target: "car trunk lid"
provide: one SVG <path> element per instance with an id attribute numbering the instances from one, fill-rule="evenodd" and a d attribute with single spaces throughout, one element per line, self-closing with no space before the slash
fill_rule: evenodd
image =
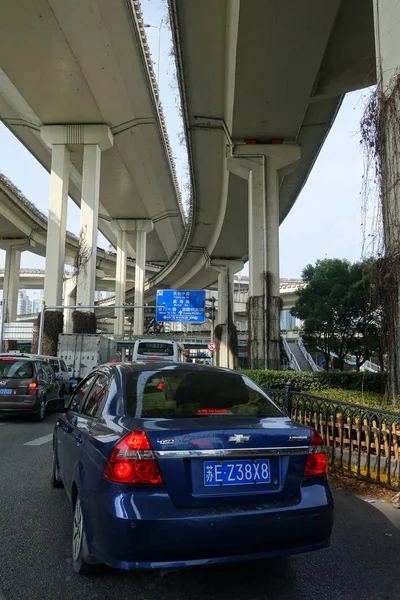
<path id="1" fill-rule="evenodd" d="M 269 419 L 258 419 L 206 416 L 192 419 L 178 419 L 163 422 L 163 426 L 154 428 L 154 421 L 144 423 L 144 428 L 148 436 L 169 494 L 173 503 L 182 507 L 199 507 L 220 504 L 282 502 L 292 504 L 299 500 L 301 482 L 310 445 L 310 430 L 284 417 Z"/>

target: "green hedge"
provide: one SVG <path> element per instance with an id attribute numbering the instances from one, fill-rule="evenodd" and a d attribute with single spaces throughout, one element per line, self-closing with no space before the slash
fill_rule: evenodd
<path id="1" fill-rule="evenodd" d="M 332 388 L 370 392 L 384 394 L 386 389 L 386 373 L 376 373 L 358 372 L 354 371 L 348 372 L 324 371 L 318 372 L 283 371 L 242 370 L 242 372 L 253 380 L 261 387 L 267 389 L 282 389 L 289 380 L 293 390 L 305 392 L 316 392 Z"/>

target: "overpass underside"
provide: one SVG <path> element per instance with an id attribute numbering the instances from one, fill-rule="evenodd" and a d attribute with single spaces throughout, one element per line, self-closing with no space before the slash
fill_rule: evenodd
<path id="1" fill-rule="evenodd" d="M 50 306 L 61 305 L 66 245 L 67 194 L 80 206 L 80 232 L 75 259 L 79 269 L 75 301 L 83 305 L 93 305 L 95 290 L 97 233 L 99 229 L 116 249 L 117 296 L 124 299 L 127 259 L 128 254 L 136 258 L 135 277 L 137 293 L 143 295 L 145 259 L 163 266 L 177 250 L 184 232 L 184 220 L 173 160 L 138 2 L 130 0 L 21 0 L 2 0 L 0 11 L 0 118 L 5 124 L 50 173 L 49 217 L 47 226 L 45 299 Z M 13 280 L 22 244 L 12 244 L 8 269 Z M 15 284 L 10 280 L 10 299 L 15 297 Z"/>
<path id="2" fill-rule="evenodd" d="M 226 364 L 229 364 L 232 275 L 243 261 L 249 260 L 249 352 L 252 365 L 258 368 L 278 368 L 279 361 L 279 225 L 288 214 L 304 185 L 339 109 L 344 93 L 372 85 L 376 81 L 373 6 L 372 0 L 250 0 L 219 0 L 217 8 L 215 0 L 169 0 L 170 12 L 193 185 L 193 208 L 185 253 L 163 280 L 171 286 L 205 287 L 218 277 L 225 300 L 222 344 L 226 346 Z"/>

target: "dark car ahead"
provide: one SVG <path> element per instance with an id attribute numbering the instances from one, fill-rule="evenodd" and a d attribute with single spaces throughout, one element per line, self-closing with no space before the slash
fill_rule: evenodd
<path id="1" fill-rule="evenodd" d="M 35 420 L 40 421 L 44 419 L 46 408 L 50 405 L 56 409 L 59 402 L 59 394 L 60 386 L 53 370 L 48 362 L 19 355 L 12 355 L 8 356 L 0 355 L 0 413 L 4 412 L 16 414 L 32 415 Z"/>
<path id="2" fill-rule="evenodd" d="M 240 373 L 206 366 L 178 363 L 119 363 L 98 368 L 82 381 L 71 398 L 68 410 L 59 418 L 54 431 L 54 454 L 52 482 L 55 487 L 64 485 L 74 510 L 72 549 L 73 569 L 79 573 L 89 572 L 98 562 L 122 569 L 160 569 L 245 561 L 319 549 L 328 546 L 333 522 L 333 502 L 326 475 L 327 462 L 321 437 L 316 431 L 290 420 L 253 382 Z"/>

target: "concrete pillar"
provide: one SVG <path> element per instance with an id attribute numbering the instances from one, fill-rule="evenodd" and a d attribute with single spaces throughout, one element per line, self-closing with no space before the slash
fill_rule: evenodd
<path id="1" fill-rule="evenodd" d="M 249 250 L 249 295 L 248 299 L 249 327 L 248 352 L 250 368 L 257 369 L 263 369 L 268 368 L 267 355 L 267 343 L 266 334 L 267 328 L 266 313 L 266 276 L 267 268 L 266 264 L 267 254 L 266 229 L 266 205 L 265 164 L 263 159 L 257 159 L 254 163 L 254 167 L 249 174 L 248 187 L 248 228 Z"/>
<path id="2" fill-rule="evenodd" d="M 234 322 L 234 300 L 233 296 L 234 288 L 234 275 L 238 272 L 243 269 L 243 262 L 236 260 L 224 260 L 216 259 L 211 261 L 210 265 L 212 269 L 218 272 L 218 324 L 220 327 L 220 335 L 219 346 L 217 354 L 217 365 L 223 367 L 233 369 L 237 368 L 237 350 L 236 346 L 237 342 L 236 330 Z"/>
<path id="3" fill-rule="evenodd" d="M 280 222 L 279 205 L 279 188 L 278 171 L 281 166 L 281 162 L 273 159 L 267 159 L 266 164 L 266 193 L 267 201 L 266 205 L 267 243 L 267 265 L 266 274 L 267 312 L 267 364 L 269 369 L 275 370 L 279 370 L 280 366 L 280 287 L 279 264 L 279 226 Z"/>
<path id="4" fill-rule="evenodd" d="M 385 253 L 384 259 L 387 263 L 387 271 L 390 275 L 386 285 L 393 283 L 392 288 L 386 290 L 383 313 L 388 316 L 387 328 L 389 332 L 387 336 L 388 375 L 391 398 L 395 403 L 400 392 L 400 285 L 399 281 L 400 269 L 398 260 L 400 219 L 400 155 L 399 151 L 400 119 L 400 4 L 391 0 L 373 0 L 377 75 L 379 98 L 379 116 L 378 146 L 380 151 L 381 171 L 381 206 Z"/>
<path id="5" fill-rule="evenodd" d="M 121 305 L 125 302 L 126 286 L 126 275 L 127 253 L 127 232 L 123 230 L 119 230 L 117 233 L 117 253 L 116 270 L 115 293 L 115 306 Z M 122 309 L 115 309 L 114 331 L 114 335 L 124 335 L 124 331 L 125 311 Z"/>
<path id="6" fill-rule="evenodd" d="M 3 298 L 6 303 L 5 322 L 15 322 L 17 319 L 18 293 L 19 289 L 19 277 L 20 269 L 21 251 L 19 246 L 14 246 L 10 244 L 6 250 L 5 270 L 4 274 L 3 293 Z"/>
<path id="7" fill-rule="evenodd" d="M 146 243 L 147 233 L 153 230 L 153 223 L 149 220 L 142 220 L 138 219 L 135 223 L 136 233 L 136 256 L 135 279 L 135 294 L 134 303 L 135 307 L 143 307 L 144 301 L 144 288 L 145 276 L 146 254 Z M 142 335 L 144 330 L 144 308 L 135 308 L 134 313 L 134 335 Z"/>
<path id="8" fill-rule="evenodd" d="M 76 306 L 76 280 L 74 276 L 72 276 L 65 279 L 63 287 L 63 306 Z M 64 333 L 73 333 L 73 323 L 72 316 L 73 310 L 69 309 L 64 311 Z"/>
<path id="9" fill-rule="evenodd" d="M 100 172 L 101 152 L 111 147 L 113 143 L 113 137 L 108 125 L 93 125 L 70 124 L 64 125 L 42 126 L 41 135 L 46 142 L 54 147 L 58 145 L 66 147 L 67 151 L 74 152 L 83 149 L 83 164 L 81 198 L 80 235 L 80 248 L 77 258 L 77 302 L 83 305 L 93 305 L 95 289 L 97 241 L 99 202 Z M 59 172 L 63 173 L 62 181 L 59 181 L 59 176 L 55 175 L 53 179 L 55 192 L 56 218 L 52 218 L 53 214 L 49 214 L 49 220 L 55 221 L 52 225 L 55 231 L 62 226 L 60 220 L 63 216 L 59 199 L 66 194 L 66 187 L 67 156 L 58 149 L 57 154 L 57 163 Z M 60 263 L 62 252 L 62 242 L 58 242 L 58 248 L 57 259 L 49 259 L 49 265 L 55 266 Z M 50 296 L 60 295 L 60 285 L 57 286 L 57 291 L 52 290 L 54 283 L 49 279 L 48 287 Z M 64 268 L 58 276 L 57 282 L 63 275 Z M 45 298 L 47 304 L 50 304 L 49 299 Z"/>
<path id="10" fill-rule="evenodd" d="M 52 150 L 49 209 L 48 218 L 44 291 L 44 298 L 48 306 L 53 306 L 60 305 L 62 300 L 63 282 L 65 259 L 68 189 L 69 183 L 70 153 L 65 144 L 53 144 Z"/>
<path id="11" fill-rule="evenodd" d="M 250 367 L 254 369 L 280 369 L 280 329 L 279 325 L 280 309 L 279 286 L 279 189 L 278 171 L 298 161 L 300 157 L 300 148 L 295 145 L 260 145 L 237 145 L 227 163 L 228 171 L 248 180 L 249 268 L 249 295 L 248 306 L 249 340 L 248 346 Z"/>
<path id="12" fill-rule="evenodd" d="M 101 154 L 99 145 L 84 145 L 81 203 L 80 222 L 80 249 L 78 262 L 77 287 L 77 303 L 83 305 L 94 305 L 97 252 L 98 222 Z"/>

